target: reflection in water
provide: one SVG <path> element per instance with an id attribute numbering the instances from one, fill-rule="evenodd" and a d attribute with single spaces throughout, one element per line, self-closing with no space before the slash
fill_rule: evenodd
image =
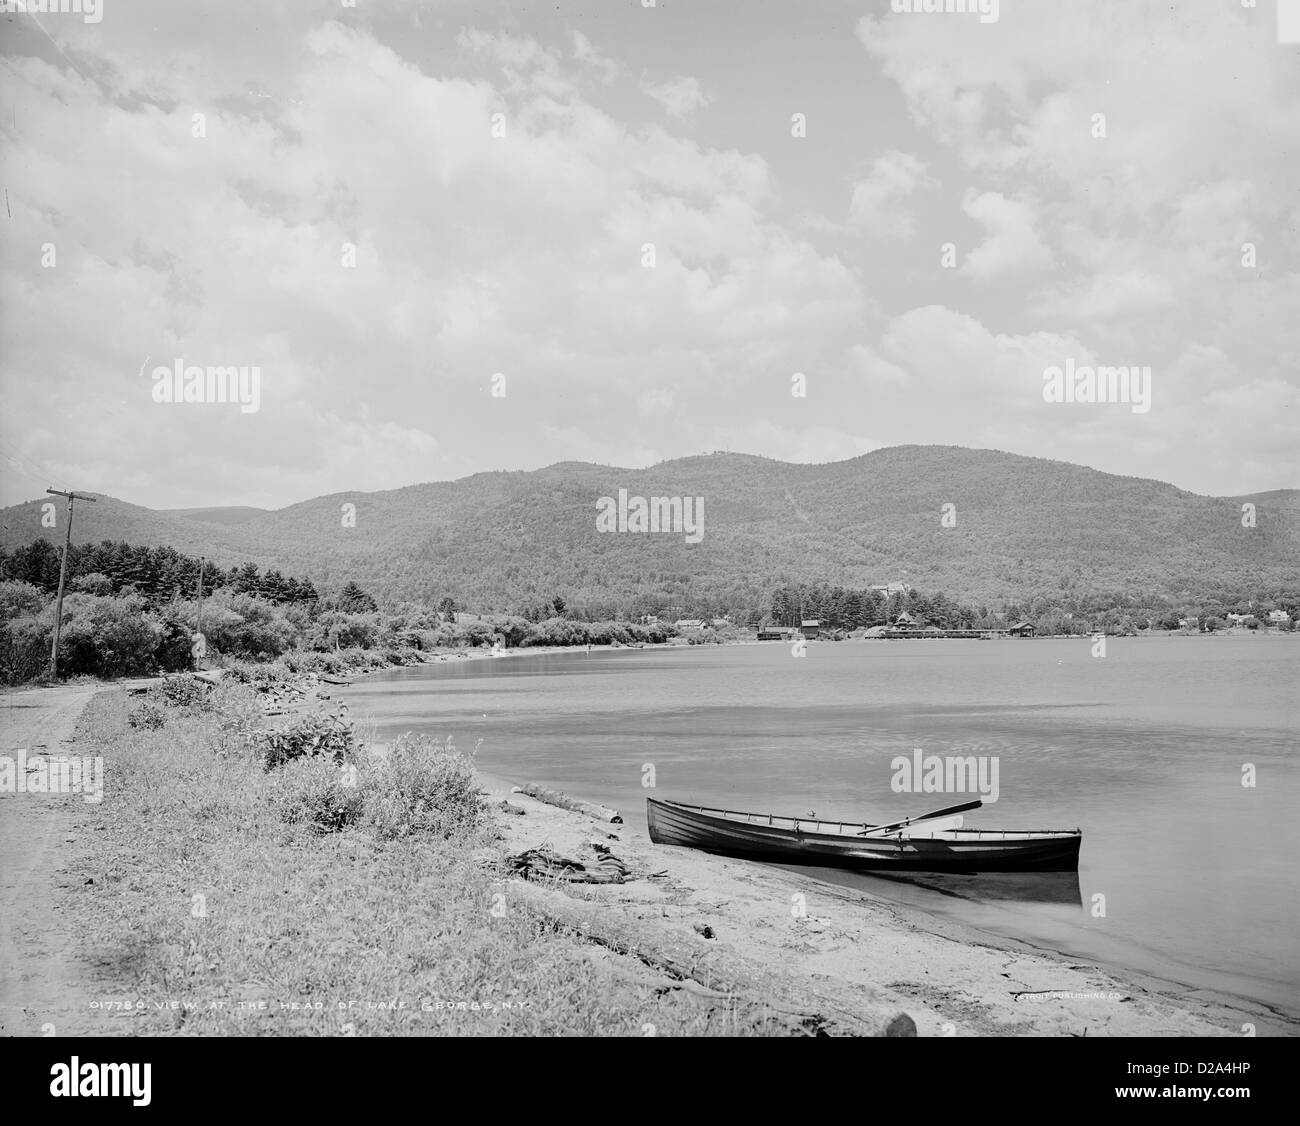
<path id="1" fill-rule="evenodd" d="M 1026 903 L 1066 904 L 1083 908 L 1082 894 L 1077 872 L 974 873 L 931 873 L 917 872 L 892 874 L 873 873 L 866 879 L 905 884 L 926 888 L 943 895 L 977 901 L 1012 901 Z"/>
<path id="2" fill-rule="evenodd" d="M 917 901 L 915 889 L 977 904 L 1025 903 L 1063 905 L 1082 910 L 1083 901 L 1078 872 L 1005 872 L 971 873 L 907 872 L 888 873 L 879 871 L 859 872 L 842 869 L 786 865 L 772 865 L 786 870 L 806 872 L 815 878 L 892 900 L 912 902 L 926 907 L 924 900 Z M 927 904 L 931 911 L 943 911 L 939 902 Z"/>

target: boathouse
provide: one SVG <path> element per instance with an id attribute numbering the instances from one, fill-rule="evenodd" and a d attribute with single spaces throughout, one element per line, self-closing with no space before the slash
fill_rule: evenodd
<path id="1" fill-rule="evenodd" d="M 1011 636 L 1018 637 L 1033 637 L 1035 632 L 1035 628 L 1032 623 L 1026 621 L 1022 621 L 1008 628 L 1006 632 Z"/>
<path id="2" fill-rule="evenodd" d="M 820 620 L 814 619 L 806 619 L 801 621 L 801 632 L 804 637 L 808 639 L 818 638 L 821 628 Z"/>

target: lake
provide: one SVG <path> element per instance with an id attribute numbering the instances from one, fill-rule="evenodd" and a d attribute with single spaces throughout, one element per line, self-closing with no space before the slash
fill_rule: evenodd
<path id="1" fill-rule="evenodd" d="M 963 801 L 948 793 L 894 793 L 892 759 L 913 754 L 986 757 L 998 770 L 997 800 L 965 816 L 967 828 L 1083 828 L 1079 879 L 1047 877 L 1041 890 L 1013 877 L 900 880 L 810 871 L 990 932 L 1186 984 L 1246 996 L 1289 1014 L 1300 1014 L 1300 894 L 1297 883 L 1300 798 L 1300 637 L 1238 633 L 1218 636 L 1109 638 L 1100 657 L 1091 639 L 809 642 L 802 658 L 786 643 L 567 653 L 454 662 L 385 672 L 352 685 L 346 693 L 354 718 L 373 717 L 383 740 L 412 729 L 448 737 L 490 775 L 553 786 L 620 809 L 632 829 L 645 832 L 644 798 L 652 796 L 736 809 L 881 823 Z"/>

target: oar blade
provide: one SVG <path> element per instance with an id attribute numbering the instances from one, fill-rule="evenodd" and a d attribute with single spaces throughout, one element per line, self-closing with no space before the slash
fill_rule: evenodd
<path id="1" fill-rule="evenodd" d="M 882 834 L 926 820 L 965 812 L 981 807 L 983 803 L 982 799 L 976 799 L 971 801 L 948 807 L 910 818 L 860 831 L 857 835 L 870 836 Z"/>

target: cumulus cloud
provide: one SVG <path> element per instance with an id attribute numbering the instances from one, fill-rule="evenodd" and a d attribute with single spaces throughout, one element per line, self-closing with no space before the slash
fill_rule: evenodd
<path id="1" fill-rule="evenodd" d="M 655 83 L 648 80 L 642 82 L 641 89 L 644 94 L 658 103 L 670 117 L 679 118 L 688 117 L 711 102 L 697 78 L 688 76 L 682 76 L 659 83 Z"/>
<path id="2" fill-rule="evenodd" d="M 158 501 L 177 505 L 204 501 L 216 480 L 261 504 L 272 491 L 288 502 L 308 493 L 429 479 L 483 467 L 463 435 L 478 432 L 541 461 L 536 424 L 547 420 L 562 433 L 600 435 L 628 408 L 673 417 L 665 371 L 692 381 L 697 407 L 718 409 L 712 389 L 829 354 L 836 338 L 860 330 L 865 299 L 853 270 L 790 232 L 770 213 L 770 171 L 759 156 L 701 145 L 653 126 L 633 131 L 587 101 L 557 52 L 523 36 L 467 28 L 458 36 L 459 56 L 482 71 L 476 78 L 428 73 L 361 28 L 328 21 L 307 28 L 275 105 L 211 107 L 203 71 L 164 66 L 137 79 L 152 92 L 116 97 L 38 57 L 18 57 L 0 76 L 5 100 L 28 107 L 11 146 L 10 204 L 27 238 L 59 247 L 58 269 L 44 271 L 32 256 L 6 256 L 0 267 L 7 447 L 26 453 L 52 410 L 83 436 L 84 455 L 115 461 L 117 480 L 144 479 L 144 467 L 179 466 L 151 485 Z M 263 403 L 255 416 L 208 406 L 166 408 L 151 401 L 140 368 L 147 363 L 258 365 Z M 75 281 L 77 316 L 43 316 Z M 193 135 L 195 105 L 207 106 L 205 136 Z M 95 207 L 85 207 L 86 169 L 94 169 Z M 495 373 L 505 376 L 505 398 L 488 394 Z M 656 267 L 641 266 L 646 242 L 657 246 Z"/>
<path id="3" fill-rule="evenodd" d="M 937 182 L 926 173 L 926 165 L 910 153 L 889 150 L 876 159 L 868 175 L 854 185 L 849 210 L 849 223 L 857 229 L 876 236 L 907 237 L 916 229 L 912 204 L 914 195 L 919 189 L 933 187 Z"/>
<path id="4" fill-rule="evenodd" d="M 985 27 L 956 18 L 866 18 L 850 58 L 828 47 L 833 30 L 807 25 L 829 101 L 809 110 L 809 139 L 791 139 L 784 93 L 796 70 L 753 80 L 748 56 L 692 57 L 693 77 L 627 81 L 629 73 L 672 75 L 684 58 L 611 20 L 563 29 L 527 12 L 497 22 L 469 3 L 448 17 L 408 0 L 324 14 L 317 0 L 285 0 L 270 20 L 263 0 L 227 0 L 225 19 L 200 25 L 180 4 L 139 0 L 98 25 L 47 20 L 58 50 L 26 20 L 8 26 L 0 99 L 18 110 L 1 119 L 12 253 L 0 255 L 0 450 L 34 480 L 7 474 L 5 500 L 26 499 L 50 483 L 104 488 L 150 504 L 285 503 L 313 494 L 575 459 L 647 461 L 720 447 L 824 461 L 884 441 L 998 446 L 1229 493 L 1296 483 L 1292 412 L 1300 364 L 1300 217 L 1291 165 L 1300 131 L 1300 76 L 1261 12 L 1211 4 L 1192 21 L 1153 5 L 1022 5 L 1016 16 Z M 1041 401 L 1042 369 L 1065 358 L 1152 366 L 1155 402 L 1147 415 L 1056 408 Z M 170 409 L 148 399 L 150 367 L 182 357 L 187 363 L 259 365 L 263 406 L 255 416 L 210 406 Z M 790 397 L 791 372 L 808 373 L 808 399 Z M 943 242 L 962 248 L 957 270 L 939 265 Z M 627 440 L 616 419 L 653 431 Z"/>
<path id="5" fill-rule="evenodd" d="M 1026 201 L 1010 199 L 998 192 L 988 192 L 977 195 L 972 190 L 963 198 L 962 207 L 966 214 L 986 228 L 988 237 L 967 255 L 960 272 L 976 280 L 990 279 L 1011 273 L 1025 273 L 1040 270 L 1052 262 L 1051 252 L 1035 230 L 1036 216 L 1034 207 Z"/>
<path id="6" fill-rule="evenodd" d="M 611 84 L 626 71 L 626 66 L 617 60 L 601 54 L 584 34 L 574 30 L 573 35 L 573 58 L 597 71 L 600 75 L 602 81 L 607 85 Z"/>

